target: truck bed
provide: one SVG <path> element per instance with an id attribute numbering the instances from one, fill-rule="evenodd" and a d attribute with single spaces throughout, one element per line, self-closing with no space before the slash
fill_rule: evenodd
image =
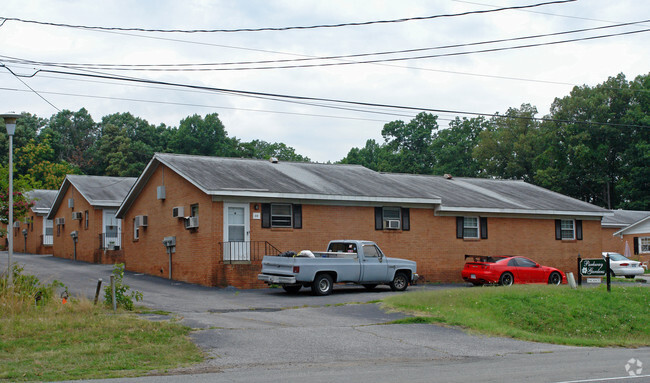
<path id="1" fill-rule="evenodd" d="M 360 277 L 361 269 L 358 253 L 330 252 L 314 252 L 315 258 L 305 257 L 291 257 L 265 256 L 262 261 L 263 269 L 265 274 L 280 276 L 290 276 L 295 277 L 297 283 L 303 282 L 307 283 L 313 281 L 315 274 L 320 271 L 332 271 L 336 273 L 337 277 L 337 282 L 358 281 Z M 297 273 L 295 267 L 299 268 Z"/>

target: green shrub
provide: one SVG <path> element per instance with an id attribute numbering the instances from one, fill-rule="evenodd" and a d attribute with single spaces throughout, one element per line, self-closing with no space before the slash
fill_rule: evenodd
<path id="1" fill-rule="evenodd" d="M 134 307 L 134 301 L 141 301 L 143 297 L 142 293 L 138 291 L 130 291 L 130 287 L 123 283 L 124 269 L 124 263 L 115 264 L 112 274 L 114 276 L 115 292 L 115 298 L 117 306 L 121 306 L 127 310 L 132 311 Z M 113 302 L 112 297 L 112 291 L 110 283 L 104 288 L 105 296 L 105 301 L 107 305 L 112 305 Z"/>
<path id="2" fill-rule="evenodd" d="M 57 290 L 62 289 L 67 293 L 67 286 L 56 280 L 48 284 L 41 282 L 36 276 L 23 274 L 24 268 L 14 263 L 12 270 L 13 284 L 9 286 L 6 276 L 0 277 L 0 307 L 8 312 L 13 313 L 21 312 L 25 309 L 36 305 L 41 306 L 47 304 L 56 296 Z"/>

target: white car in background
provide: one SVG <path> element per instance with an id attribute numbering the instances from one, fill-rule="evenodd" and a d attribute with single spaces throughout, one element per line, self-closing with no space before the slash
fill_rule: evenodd
<path id="1" fill-rule="evenodd" d="M 601 252 L 604 259 L 608 254 L 610 258 L 610 267 L 612 272 L 612 276 L 623 276 L 627 278 L 633 278 L 637 275 L 644 275 L 644 270 L 640 262 L 631 260 L 619 253 L 613 252 Z"/>

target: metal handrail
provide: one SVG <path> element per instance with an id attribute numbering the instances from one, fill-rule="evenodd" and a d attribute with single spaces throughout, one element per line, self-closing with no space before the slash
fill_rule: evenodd
<path id="1" fill-rule="evenodd" d="M 219 242 L 219 256 L 223 263 L 256 262 L 260 262 L 264 255 L 277 255 L 281 253 L 281 251 L 267 241 L 231 241 L 227 242 Z"/>
<path id="2" fill-rule="evenodd" d="M 118 231 L 117 235 L 110 235 L 107 233 L 99 233 L 99 250 L 113 250 L 121 248 L 122 240 L 122 233 Z"/>

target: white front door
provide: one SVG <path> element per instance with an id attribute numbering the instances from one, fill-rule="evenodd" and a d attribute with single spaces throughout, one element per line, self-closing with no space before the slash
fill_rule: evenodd
<path id="1" fill-rule="evenodd" d="M 223 249 L 224 261 L 250 261 L 250 209 L 248 204 L 224 203 L 224 242 Z"/>
<path id="2" fill-rule="evenodd" d="M 104 248 L 112 248 L 117 247 L 118 249 L 121 245 L 121 220 L 116 218 L 116 210 L 103 209 L 103 226 L 102 233 L 104 237 Z"/>

